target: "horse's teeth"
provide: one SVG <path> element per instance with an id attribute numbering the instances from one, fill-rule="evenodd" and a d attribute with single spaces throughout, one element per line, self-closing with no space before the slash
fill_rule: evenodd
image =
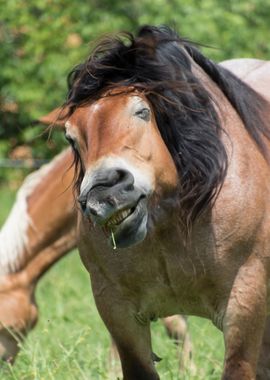
<path id="1" fill-rule="evenodd" d="M 112 217 L 111 218 L 107 223 L 108 226 L 115 225 L 113 224 L 118 224 L 123 220 L 129 215 L 130 215 L 131 211 L 131 209 L 127 209 L 129 210 L 125 210 L 121 212 L 120 212 Z"/>

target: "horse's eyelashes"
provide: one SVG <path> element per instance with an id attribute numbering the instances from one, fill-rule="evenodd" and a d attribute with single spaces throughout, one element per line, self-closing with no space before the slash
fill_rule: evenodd
<path id="1" fill-rule="evenodd" d="M 135 112 L 135 116 L 139 117 L 140 118 L 145 121 L 150 121 L 150 110 L 147 108 L 143 108 Z"/>

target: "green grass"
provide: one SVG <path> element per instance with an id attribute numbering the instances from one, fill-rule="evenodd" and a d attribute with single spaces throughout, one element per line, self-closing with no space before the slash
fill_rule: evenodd
<path id="1" fill-rule="evenodd" d="M 72 252 L 51 269 L 41 281 L 37 289 L 36 297 L 40 312 L 39 322 L 24 344 L 14 366 L 4 365 L 0 371 L 0 379 L 7 380 L 104 380 L 108 379 L 106 366 L 110 342 L 108 334 L 99 317 L 95 307 L 91 293 L 88 275 L 80 262 L 77 252 Z M 196 367 L 195 373 L 191 374 L 189 368 L 179 376 L 178 369 L 178 351 L 176 346 L 166 335 L 163 327 L 160 322 L 153 323 L 152 332 L 154 352 L 164 359 L 156 365 L 162 380 L 216 380 L 220 378 L 224 351 L 222 336 L 208 321 L 199 318 L 191 317 L 188 321 L 193 344 L 193 356 Z M 10 189 L 0 189 L 0 223 L 3 222 L 13 202 L 14 194 Z"/>

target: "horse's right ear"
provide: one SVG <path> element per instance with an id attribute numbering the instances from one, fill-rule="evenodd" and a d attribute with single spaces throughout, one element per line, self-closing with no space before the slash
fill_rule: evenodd
<path id="1" fill-rule="evenodd" d="M 40 123 L 51 126 L 57 126 L 64 127 L 66 121 L 67 121 L 69 114 L 69 109 L 68 111 L 67 107 L 58 107 L 49 113 L 43 116 L 42 116 L 35 121 L 38 123 Z"/>

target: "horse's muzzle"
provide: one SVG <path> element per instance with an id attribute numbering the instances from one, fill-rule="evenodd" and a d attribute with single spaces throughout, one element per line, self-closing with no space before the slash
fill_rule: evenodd
<path id="1" fill-rule="evenodd" d="M 84 215 L 92 221 L 96 225 L 102 226 L 109 232 L 113 232 L 114 239 L 117 247 L 126 247 L 137 243 L 143 239 L 146 235 L 147 213 L 147 204 L 146 195 L 139 188 L 134 185 L 134 177 L 132 173 L 126 170 L 117 168 L 111 169 L 100 169 L 92 173 L 88 181 L 88 186 L 83 190 L 78 199 Z"/>

